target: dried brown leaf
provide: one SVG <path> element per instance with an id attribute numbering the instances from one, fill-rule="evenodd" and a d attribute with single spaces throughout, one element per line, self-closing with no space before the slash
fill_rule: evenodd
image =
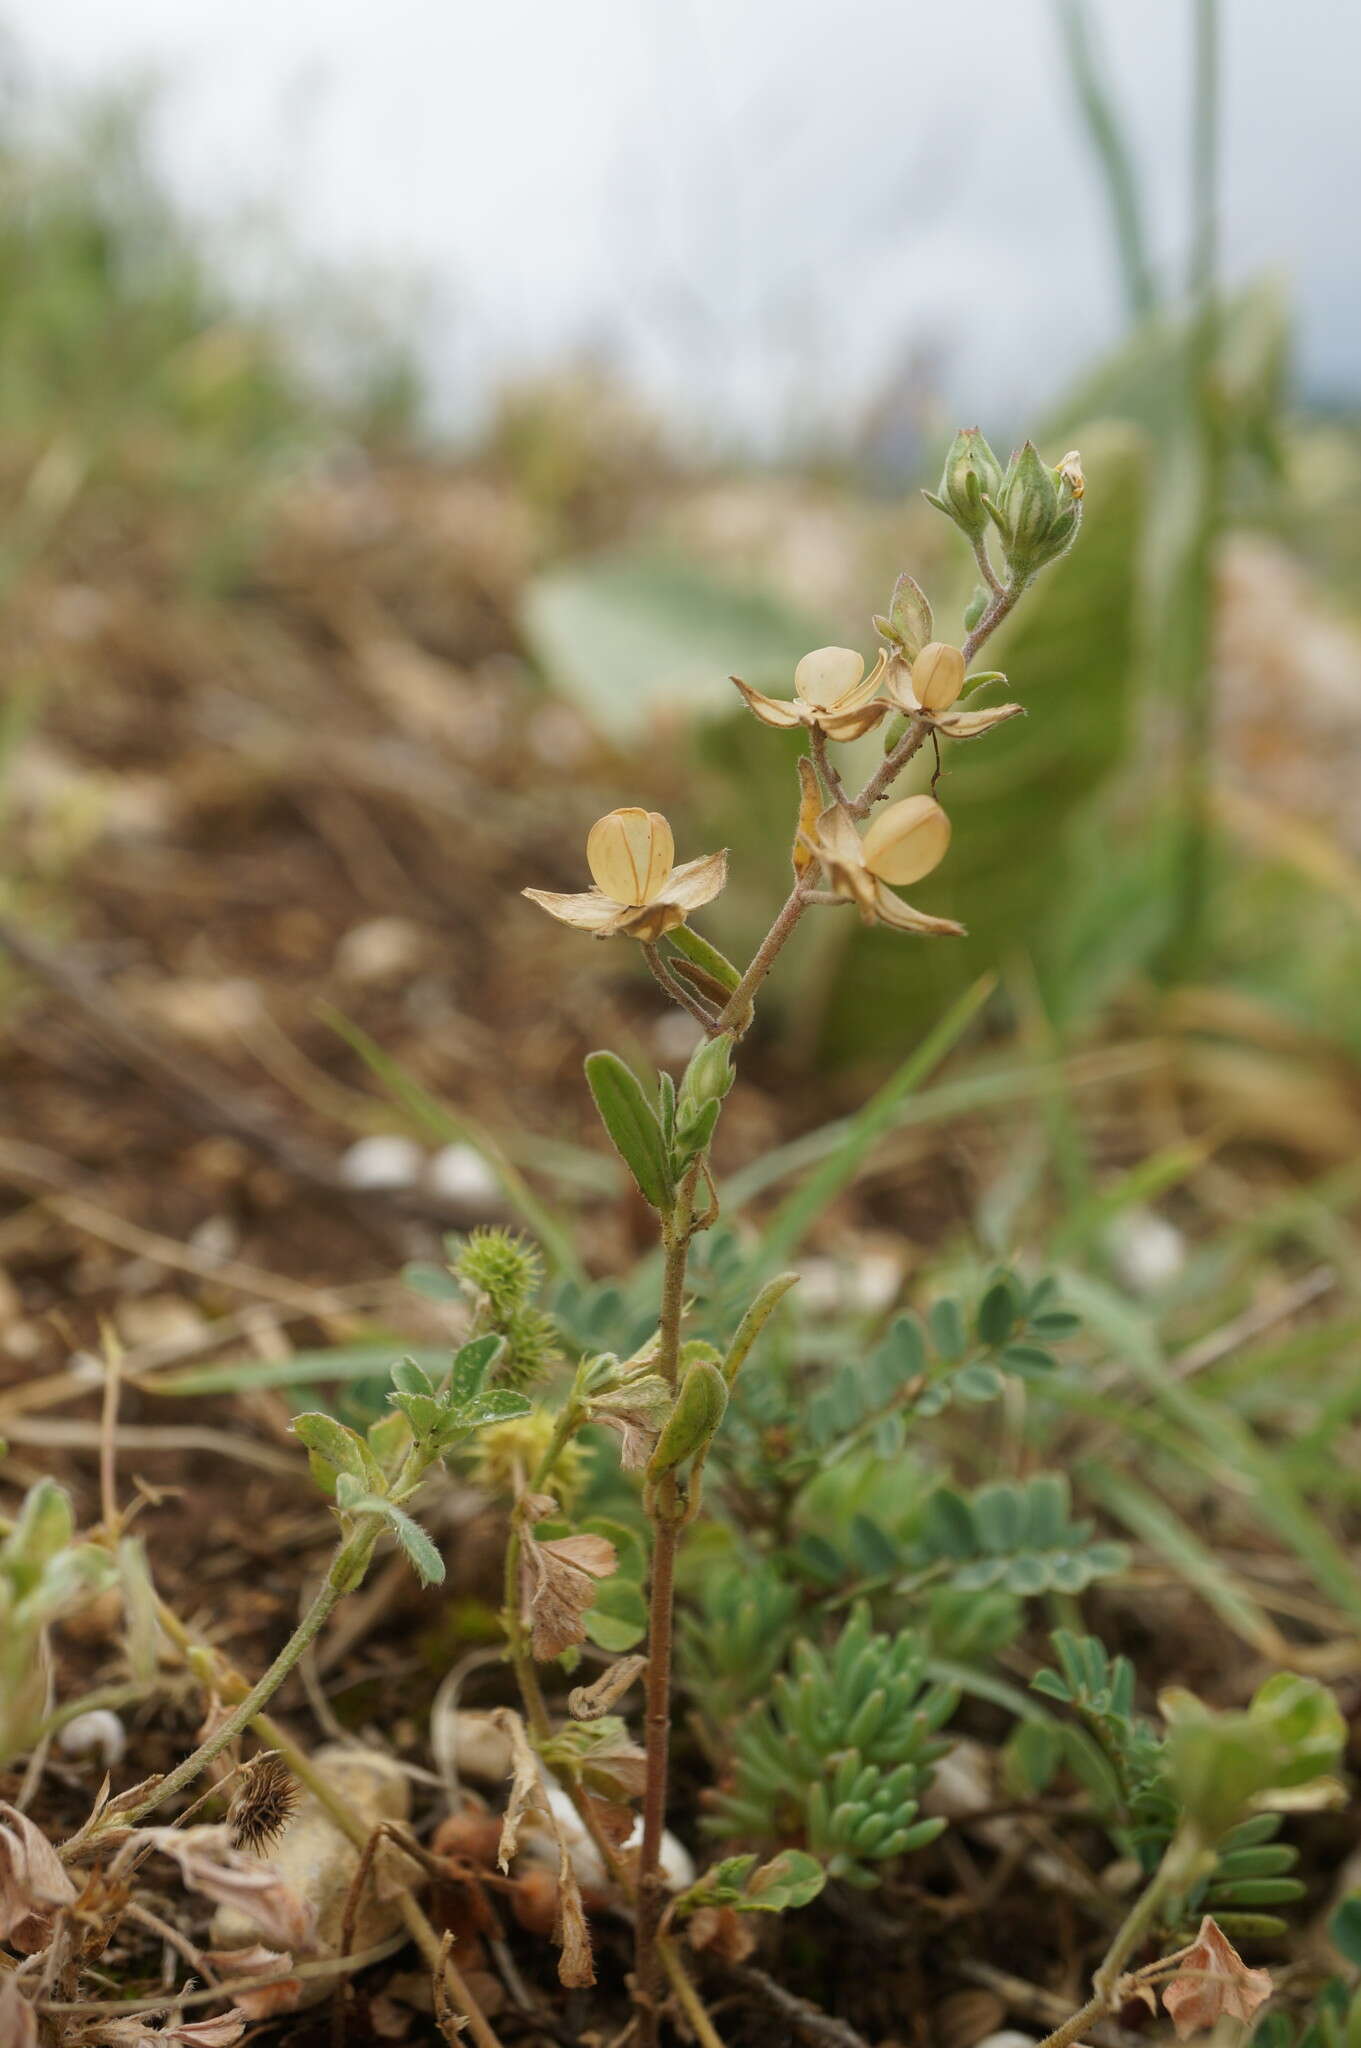
<path id="1" fill-rule="evenodd" d="M 594 1601 L 598 1581 L 611 1575 L 618 1565 L 614 1545 L 602 1536 L 587 1533 L 540 1541 L 526 1529 L 523 1542 L 522 1591 L 525 1618 L 531 1629 L 531 1652 L 538 1660 L 549 1660 L 586 1639 L 582 1618 Z"/>
<path id="2" fill-rule="evenodd" d="M 0 1802 L 0 1939 L 25 1954 L 35 1954 L 47 1944 L 57 1912 L 75 1900 L 76 1889 L 47 1838 L 27 1816 L 11 1805 Z"/>
<path id="3" fill-rule="evenodd" d="M 1175 1976 L 1161 1993 L 1179 2040 L 1212 2027 L 1225 2015 L 1247 2023 L 1275 1989 L 1269 1971 L 1248 1968 L 1211 1916 L 1204 1916 L 1195 1942 L 1185 1954 Z"/>

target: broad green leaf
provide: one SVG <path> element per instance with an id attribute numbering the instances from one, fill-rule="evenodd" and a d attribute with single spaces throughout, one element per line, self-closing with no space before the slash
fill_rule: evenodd
<path id="1" fill-rule="evenodd" d="M 595 1104 L 610 1138 L 649 1205 L 662 1212 L 669 1210 L 674 1196 L 670 1165 L 657 1116 L 640 1083 L 626 1063 L 612 1052 L 599 1051 L 586 1056 L 585 1072 Z"/>
<path id="2" fill-rule="evenodd" d="M 552 683 L 579 704 L 601 731 L 623 744 L 638 740 L 658 716 L 708 717 L 732 714 L 739 701 L 728 676 L 735 672 L 759 690 L 788 695 L 797 660 L 829 638 L 828 631 L 775 598 L 723 582 L 699 565 L 642 551 L 571 562 L 536 577 L 526 594 L 522 623 L 531 649 Z"/>
<path id="3" fill-rule="evenodd" d="M 376 1469 L 371 1453 L 356 1432 L 326 1413 L 311 1411 L 294 1416 L 292 1427 L 301 1442 L 325 1461 L 337 1474 L 346 1473 L 366 1484 L 370 1483 Z"/>

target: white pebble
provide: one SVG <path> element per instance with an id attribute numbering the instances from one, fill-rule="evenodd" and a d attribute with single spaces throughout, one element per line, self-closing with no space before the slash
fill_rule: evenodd
<path id="1" fill-rule="evenodd" d="M 1133 1209 L 1115 1220 L 1108 1233 L 1108 1249 L 1120 1279 L 1133 1292 L 1145 1295 L 1157 1294 L 1179 1276 L 1186 1262 L 1187 1248 L 1184 1235 L 1175 1225 L 1150 1208 Z"/>
<path id="2" fill-rule="evenodd" d="M 498 1179 L 480 1152 L 467 1143 L 454 1143 L 444 1147 L 430 1160 L 427 1172 L 428 1184 L 433 1192 L 454 1201 L 497 1207 L 501 1201 L 501 1188 Z"/>
<path id="3" fill-rule="evenodd" d="M 604 1889 L 608 1879 L 599 1853 L 585 1829 L 567 1792 L 550 1779 L 547 1786 L 548 1799 L 561 1830 L 579 1883 L 589 1889 Z M 660 1866 L 669 1891 L 682 1891 L 695 1882 L 696 1870 L 692 1857 L 672 1833 L 664 1832 L 660 1848 Z M 557 1862 L 557 1844 L 551 1831 L 535 1827 L 531 1821 L 521 1831 L 521 1850 L 533 1860 L 551 1865 Z M 640 1846 L 643 1826 L 640 1819 L 622 1846 L 626 1851 Z"/>
<path id="4" fill-rule="evenodd" d="M 360 1139 L 345 1152 L 339 1164 L 339 1175 L 347 1186 L 358 1189 L 404 1188 L 416 1185 L 420 1179 L 424 1164 L 424 1156 L 419 1146 L 406 1137 L 394 1135 L 374 1135 Z"/>
<path id="5" fill-rule="evenodd" d="M 117 1764 L 125 1754 L 127 1743 L 126 1731 L 117 1714 L 108 1709 L 92 1709 L 73 1718 L 61 1729 L 57 1737 L 58 1747 L 66 1756 L 79 1759 L 92 1758 L 106 1768 Z"/>

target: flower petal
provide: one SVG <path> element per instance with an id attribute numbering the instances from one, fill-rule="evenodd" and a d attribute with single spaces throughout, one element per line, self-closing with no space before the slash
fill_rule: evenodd
<path id="1" fill-rule="evenodd" d="M 674 839 L 668 822 L 661 814 L 633 806 L 616 809 L 595 822 L 587 838 L 587 863 L 596 886 L 604 896 L 619 904 L 640 905 L 654 901 L 674 861 Z"/>
<path id="2" fill-rule="evenodd" d="M 910 667 L 899 659 L 890 663 L 883 687 L 883 699 L 893 707 L 909 715 L 921 714 L 922 708 L 912 687 Z"/>
<path id="3" fill-rule="evenodd" d="M 898 886 L 911 884 L 932 871 L 945 856 L 951 837 L 950 821 L 940 804 L 923 792 L 895 802 L 873 817 L 862 843 L 862 858 L 867 869 L 882 881 Z"/>
<path id="4" fill-rule="evenodd" d="M 883 882 L 875 882 L 875 913 L 878 921 L 891 928 L 918 935 L 945 936 L 964 936 L 966 928 L 953 920 L 931 916 L 917 910 L 897 896 Z"/>
<path id="5" fill-rule="evenodd" d="M 857 651 L 842 647 L 826 647 L 811 651 L 800 660 L 795 670 L 794 685 L 797 696 L 807 705 L 818 711 L 839 708 L 845 699 L 858 688 L 864 675 L 864 659 Z"/>
<path id="6" fill-rule="evenodd" d="M 733 675 L 730 679 L 740 691 L 748 707 L 758 719 L 770 726 L 780 729 L 795 729 L 805 722 L 799 707 L 785 700 L 775 699 L 756 690 L 737 677 Z"/>
<path id="7" fill-rule="evenodd" d="M 889 657 L 887 649 L 881 649 L 874 666 L 858 685 L 847 693 L 831 708 L 838 713 L 851 710 L 870 701 L 876 694 L 883 679 L 888 665 Z"/>
<path id="8" fill-rule="evenodd" d="M 723 849 L 707 856 L 702 856 L 672 868 L 658 894 L 658 906 L 665 903 L 686 912 L 699 908 L 717 896 L 727 880 L 727 850 Z"/>
<path id="9" fill-rule="evenodd" d="M 579 893 L 563 894 L 526 888 L 521 893 L 561 922 L 603 936 L 609 936 L 620 929 L 622 920 L 628 915 L 628 907 L 611 900 L 596 890 Z"/>
<path id="10" fill-rule="evenodd" d="M 839 742 L 851 741 L 858 738 L 878 724 L 891 707 L 884 699 L 878 699 L 853 707 L 818 713 L 816 722 L 829 739 Z"/>
<path id="11" fill-rule="evenodd" d="M 951 738 L 966 739 L 982 735 L 998 725 L 1024 713 L 1024 707 L 1016 702 L 974 711 L 953 711 L 935 715 L 934 722 L 941 734 Z"/>

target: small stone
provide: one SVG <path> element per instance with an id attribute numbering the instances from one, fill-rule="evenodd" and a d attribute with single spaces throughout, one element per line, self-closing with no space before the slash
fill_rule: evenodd
<path id="1" fill-rule="evenodd" d="M 504 1206 L 501 1187 L 497 1177 L 480 1152 L 467 1143 L 454 1143 L 443 1147 L 430 1160 L 427 1170 L 427 1183 L 433 1192 L 450 1200 L 487 1209 L 498 1209 Z"/>
<path id="2" fill-rule="evenodd" d="M 351 927 L 341 938 L 335 952 L 334 969 L 338 978 L 357 986 L 380 985 L 400 980 L 413 973 L 423 960 L 426 950 L 426 938 L 420 927 L 407 918 L 390 915 L 377 917 Z"/>
<path id="3" fill-rule="evenodd" d="M 413 1187 L 420 1181 L 425 1161 L 421 1149 L 413 1140 L 397 1135 L 372 1135 L 359 1140 L 344 1153 L 339 1164 L 339 1176 L 348 1187 L 367 1190 Z"/>

